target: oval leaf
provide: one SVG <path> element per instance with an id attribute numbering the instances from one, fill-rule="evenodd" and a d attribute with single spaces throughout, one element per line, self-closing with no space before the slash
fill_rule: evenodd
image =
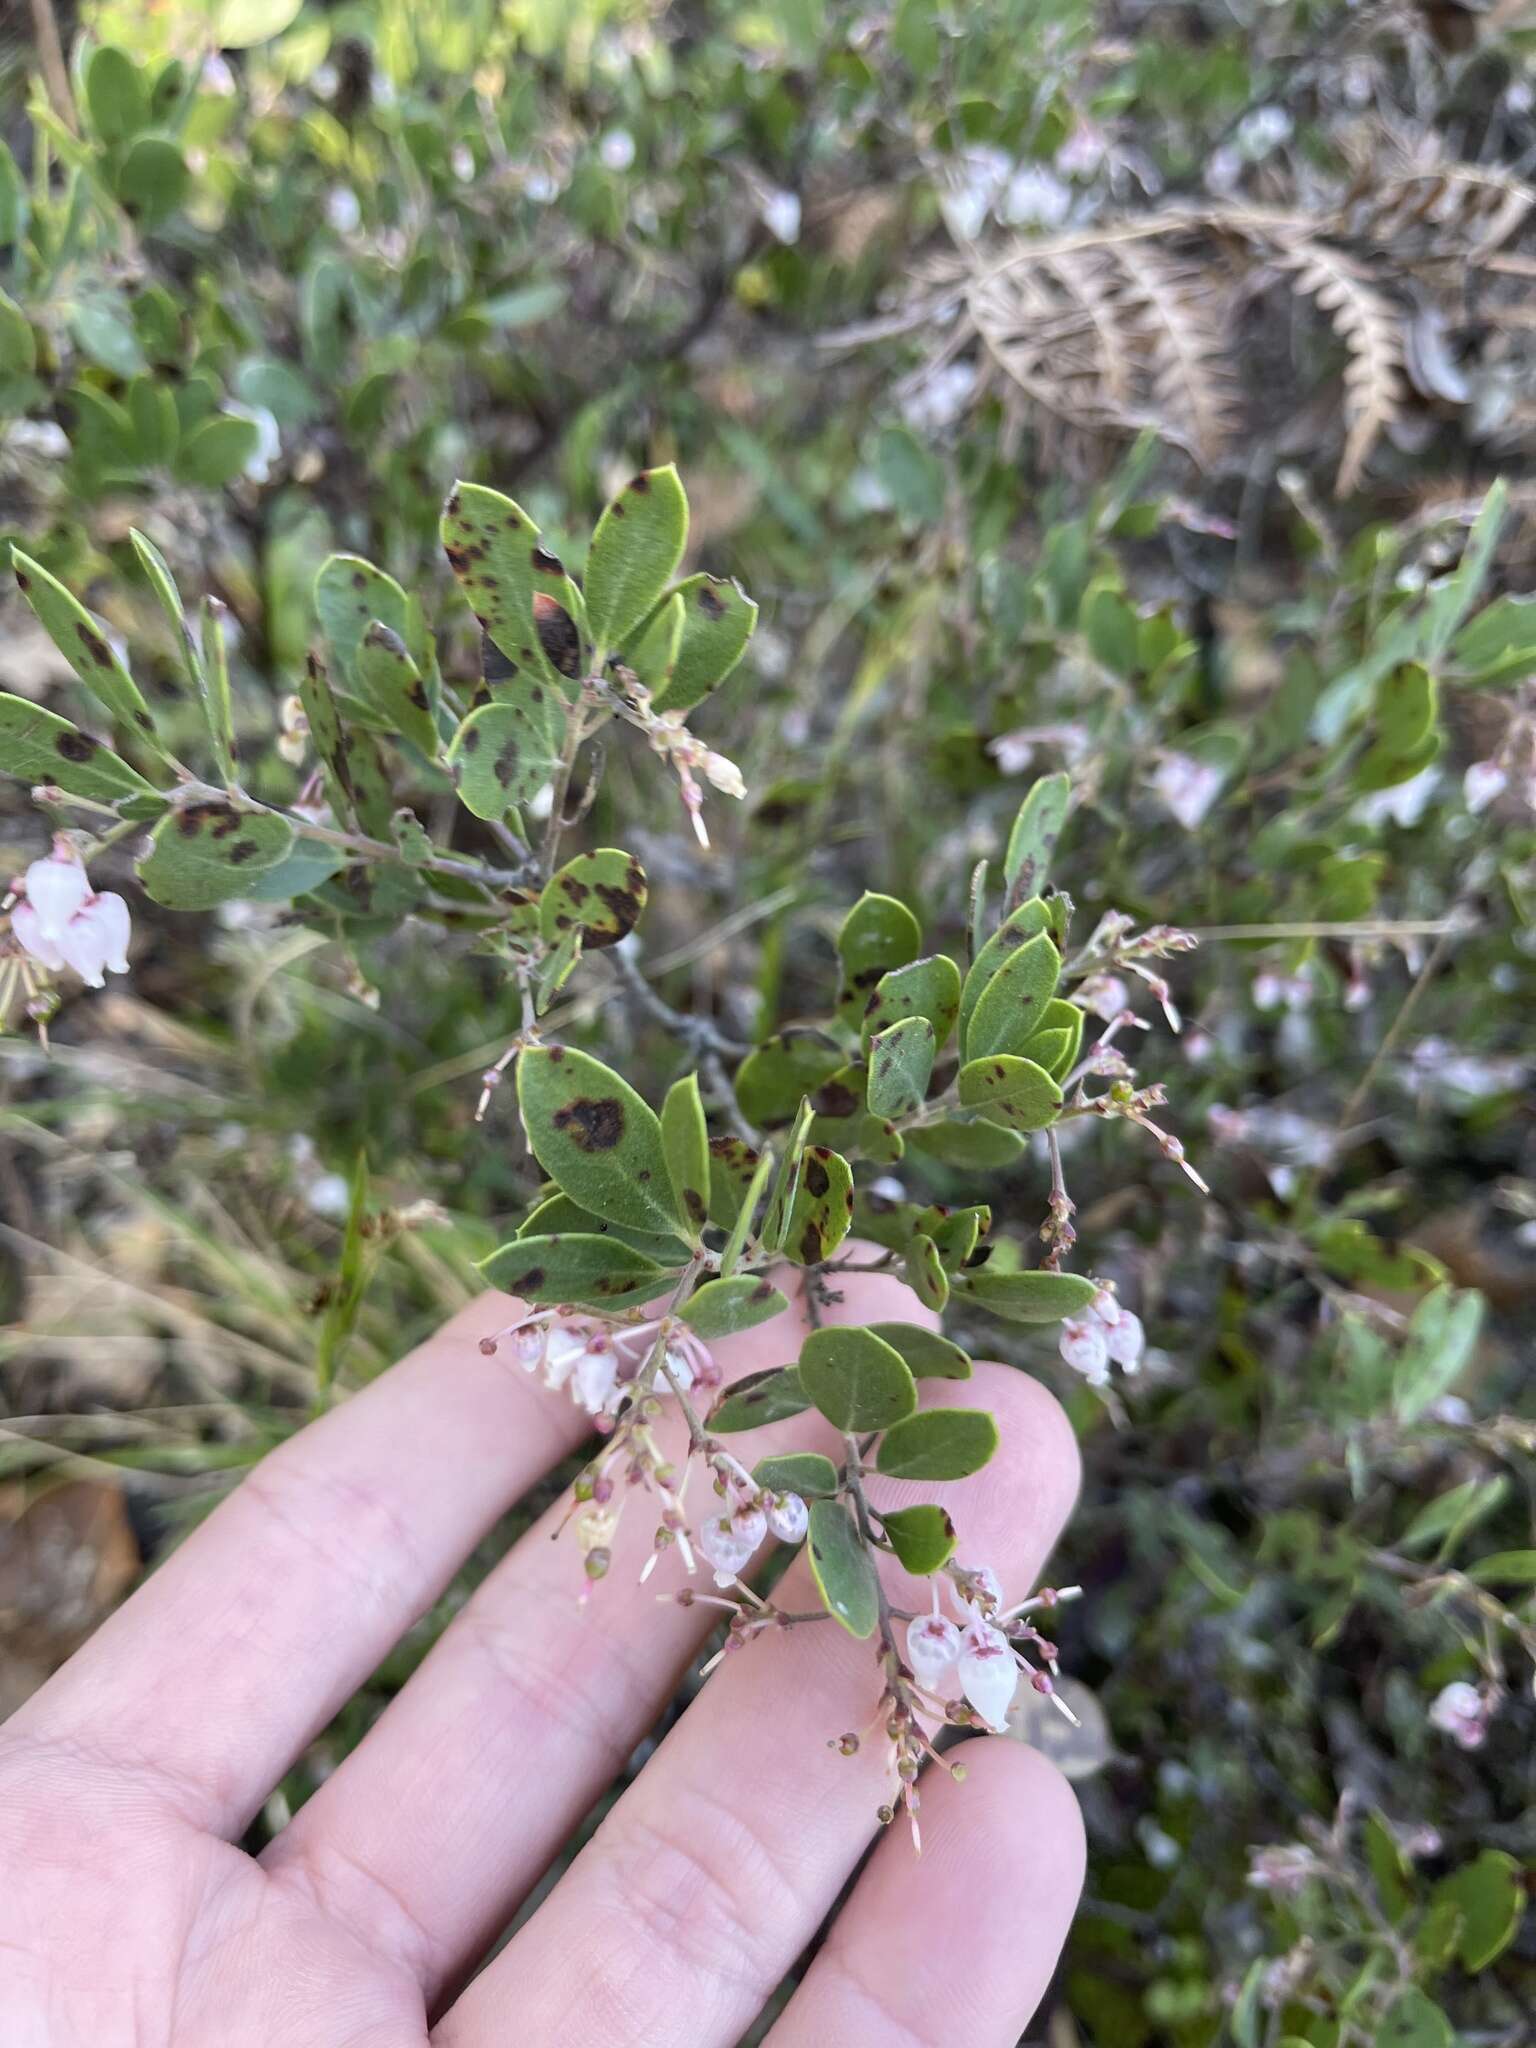
<path id="1" fill-rule="evenodd" d="M 733 582 L 700 573 L 681 582 L 668 604 L 681 603 L 683 623 L 679 642 L 671 660 L 670 680 L 655 696 L 655 708 L 683 712 L 692 709 L 730 674 L 742 656 L 757 622 L 758 606 Z"/>
<path id="2" fill-rule="evenodd" d="M 1047 1071 L 1032 1060 L 1013 1055 L 998 1055 L 972 1061 L 961 1069 L 957 1080 L 961 1105 L 978 1109 L 991 1121 L 1024 1132 L 1038 1131 L 1054 1121 L 1062 1106 L 1062 1091 Z"/>
<path id="3" fill-rule="evenodd" d="M 458 728 L 445 756 L 460 799 L 476 817 L 499 820 L 514 806 L 526 804 L 553 780 L 559 763 L 559 745 L 552 738 L 539 707 L 503 698 L 474 709 Z M 551 686 L 536 683 L 535 688 L 548 692 Z"/>
<path id="4" fill-rule="evenodd" d="M 517 1097 L 528 1144 L 546 1172 L 582 1207 L 611 1222 L 659 1233 L 675 1232 L 680 1222 L 673 1211 L 659 1123 L 655 1114 L 623 1079 L 602 1063 L 573 1048 L 557 1047 L 524 1050 L 517 1063 Z"/>
<path id="5" fill-rule="evenodd" d="M 74 795 L 110 803 L 126 796 L 153 794 L 152 785 L 92 736 L 61 717 L 24 698 L 0 692 L 0 771 L 35 784 L 54 784 Z"/>
<path id="6" fill-rule="evenodd" d="M 707 1126 L 696 1074 L 687 1074 L 672 1085 L 664 1101 L 661 1116 L 663 1147 L 677 1214 L 689 1224 L 691 1234 L 696 1240 L 707 1219 L 710 1178 L 710 1156 Z"/>
<path id="7" fill-rule="evenodd" d="M 723 1397 L 707 1418 L 708 1429 L 719 1434 L 738 1433 L 792 1417 L 806 1411 L 812 1404 L 800 1381 L 797 1368 L 792 1365 L 747 1375 Z"/>
<path id="8" fill-rule="evenodd" d="M 932 1070 L 936 1048 L 935 1028 L 926 1016 L 911 1015 L 876 1034 L 869 1044 L 868 1111 L 876 1117 L 889 1118 L 910 1114 L 921 1107 Z"/>
<path id="9" fill-rule="evenodd" d="M 652 1299 L 665 1291 L 669 1271 L 614 1236 L 572 1234 L 519 1237 L 491 1254 L 480 1267 L 491 1284 L 534 1304 L 610 1307 L 627 1302 Z"/>
<path id="10" fill-rule="evenodd" d="M 603 512 L 594 531 L 583 586 L 590 629 L 598 649 L 611 650 L 621 645 L 659 601 L 681 560 L 688 532 L 688 501 L 673 464 L 635 475 Z"/>
<path id="11" fill-rule="evenodd" d="M 972 1361 L 961 1348 L 947 1339 L 917 1324 L 890 1322 L 866 1326 L 900 1354 L 915 1378 L 968 1379 L 972 1373 Z"/>
<path id="12" fill-rule="evenodd" d="M 709 1341 L 747 1330 L 783 1312 L 789 1306 L 786 1297 L 767 1280 L 754 1274 L 709 1280 L 692 1295 L 680 1311 L 682 1320 L 702 1339 Z"/>
<path id="13" fill-rule="evenodd" d="M 247 894 L 254 878 L 276 867 L 293 849 L 296 835 L 286 819 L 274 813 L 248 811 L 223 798 L 187 803 L 163 819 L 153 831 L 151 849 L 136 871 L 148 896 L 166 907 L 189 910 L 207 909 Z"/>
<path id="14" fill-rule="evenodd" d="M 953 1553 L 958 1537 L 950 1516 L 937 1505 L 925 1504 L 886 1513 L 881 1519 L 881 1527 L 903 1568 L 913 1575 L 924 1576 L 937 1571 Z"/>
<path id="15" fill-rule="evenodd" d="M 926 1411 L 897 1423 L 882 1437 L 877 1456 L 877 1469 L 887 1476 L 917 1480 L 951 1480 L 963 1478 L 987 1465 L 999 1442 L 996 1422 L 988 1411 L 950 1408 Z"/>
<path id="16" fill-rule="evenodd" d="M 1060 956 L 1051 937 L 1043 932 L 1025 942 L 1004 961 L 982 990 L 971 1017 L 964 1047 L 968 1062 L 1000 1053 L 1017 1053 L 1041 1025 L 1043 1014 L 1054 993 L 1060 971 Z"/>
<path id="17" fill-rule="evenodd" d="M 753 1470 L 753 1477 L 759 1486 L 774 1492 L 792 1492 L 807 1498 L 831 1496 L 837 1492 L 839 1475 L 831 1460 L 819 1453 L 797 1452 L 763 1459 Z"/>
<path id="18" fill-rule="evenodd" d="M 994 1274 L 985 1267 L 956 1276 L 956 1288 L 993 1314 L 1010 1321 L 1039 1324 L 1053 1323 L 1086 1307 L 1097 1291 L 1093 1282 L 1080 1275 L 1037 1270 Z"/>
<path id="19" fill-rule="evenodd" d="M 863 1639 L 872 1634 L 879 1620 L 879 1591 L 874 1565 L 848 1511 L 835 1501 L 815 1500 L 811 1505 L 807 1548 L 812 1574 L 827 1611 L 854 1637 Z"/>
<path id="20" fill-rule="evenodd" d="M 884 1429 L 916 1412 L 917 1392 L 912 1375 L 898 1351 L 867 1328 L 835 1327 L 812 1332 L 802 1347 L 799 1366 L 801 1385 L 819 1411 L 840 1430 L 858 1433 Z"/>
<path id="21" fill-rule="evenodd" d="M 646 874 L 638 859 L 621 849 L 606 848 L 578 856 L 555 873 L 540 898 L 540 931 L 548 945 L 560 945 L 578 933 L 586 950 L 615 945 L 636 927 L 649 894 Z"/>

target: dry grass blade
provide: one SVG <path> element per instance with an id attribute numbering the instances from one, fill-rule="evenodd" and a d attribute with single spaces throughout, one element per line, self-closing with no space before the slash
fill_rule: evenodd
<path id="1" fill-rule="evenodd" d="M 1401 409 L 1403 352 L 1400 314 L 1358 261 L 1336 247 L 1309 238 L 1277 244 L 1273 252 L 1275 262 L 1291 274 L 1297 289 L 1313 299 L 1326 314 L 1349 354 L 1344 374 L 1346 437 L 1335 488 L 1341 497 L 1355 490 L 1373 447 Z"/>
<path id="2" fill-rule="evenodd" d="M 1536 206 L 1536 189 L 1509 174 L 1470 165 L 1444 165 L 1392 178 L 1367 192 L 1339 216 L 1339 228 L 1385 248 L 1406 241 L 1418 229 L 1430 243 L 1429 260 L 1475 259 L 1501 249 Z"/>

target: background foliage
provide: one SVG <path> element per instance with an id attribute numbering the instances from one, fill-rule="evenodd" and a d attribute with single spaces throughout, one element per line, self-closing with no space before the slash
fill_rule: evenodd
<path id="1" fill-rule="evenodd" d="M 1083 1250 L 1149 1322 L 1154 1360 L 1110 1401 L 1068 1380 L 1046 1336 L 1001 1332 L 1003 1352 L 1059 1386 L 1084 1440 L 1085 1502 L 1053 1574 L 1087 1588 L 1059 1634 L 1105 1720 L 1079 1760 L 1094 1857 L 1074 1945 L 1035 2038 L 1071 2042 L 1419 2047 L 1529 2039 L 1536 1935 L 1521 1913 L 1532 1859 L 1533 1477 L 1528 1352 L 1536 1197 L 1529 1115 L 1535 606 L 1526 595 L 1534 45 L 1520 7 L 1280 5 L 698 5 L 124 0 L 6 49 L 0 184 L 0 529 L 104 617 L 152 688 L 178 657 L 127 533 L 145 531 L 191 598 L 226 605 L 235 727 L 253 788 L 291 802 L 297 776 L 274 742 L 315 633 L 313 570 L 331 549 L 361 552 L 427 601 L 446 678 L 473 674 L 477 652 L 437 543 L 438 507 L 455 475 L 512 492 L 569 562 L 613 488 L 642 466 L 678 461 L 694 507 L 688 569 L 737 574 L 763 608 L 752 650 L 697 723 L 746 773 L 747 806 L 711 805 L 714 854 L 702 859 L 645 749 L 616 742 L 582 844 L 633 846 L 652 881 L 637 954 L 660 1010 L 614 952 L 587 963 L 562 997 L 561 1025 L 657 1100 L 698 1051 L 665 1009 L 742 1041 L 825 1013 L 841 918 L 865 888 L 903 895 L 940 946 L 962 950 L 969 868 L 999 850 L 1029 775 L 1066 765 L 1076 798 L 1056 867 L 1088 926 L 1107 907 L 1200 932 L 1169 973 L 1186 1032 L 1147 1054 L 1214 1195 L 1204 1203 L 1147 1147 L 1089 1126 L 1068 1158 Z M 331 1371 L 366 1377 L 475 1285 L 470 1261 L 524 1214 L 537 1182 L 504 1097 L 475 1125 L 479 1078 L 519 1020 L 498 960 L 433 928 L 316 931 L 268 905 L 189 915 L 139 897 L 133 984 L 66 1005 L 48 1061 L 22 1036 L 3 1041 L 4 1681 L 14 1699 L 227 1481 L 302 1420 Z M 79 713 L 75 685 L 18 597 L 0 599 L 0 688 Z M 418 1659 L 453 1600 L 386 1667 L 264 1817 L 270 1828 Z M 1483 1687 L 1487 1740 L 1463 1749 L 1427 1712 L 1454 1679 Z M 1044 1212 L 1044 1169 L 1030 1156 L 985 1189 L 1027 1232 Z M 43 849 L 25 792 L 4 784 L 0 844 L 13 870 Z M 922 1199 L 971 1199 L 974 1177 L 928 1161 Z M 1469 805 L 1465 769 L 1489 761 L 1506 779 Z M 425 783 L 420 814 L 445 825 L 452 795 Z M 958 1341 L 1000 1345 L 959 1311 Z"/>

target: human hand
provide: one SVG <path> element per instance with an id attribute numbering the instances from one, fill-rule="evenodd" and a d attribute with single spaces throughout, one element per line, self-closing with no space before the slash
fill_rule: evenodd
<path id="1" fill-rule="evenodd" d="M 276 1451 L 0 1733 L 0 2037 L 11 2048 L 534 2048 L 731 2048 L 812 1938 L 866 1847 L 891 1786 L 880 1742 L 842 1758 L 826 1743 L 866 1718 L 878 1689 L 872 1648 L 832 1625 L 797 1628 L 729 1657 L 533 1916 L 477 1978 L 464 1982 L 651 1725 L 718 1615 L 651 1597 L 683 1571 L 673 1558 L 642 1593 L 632 1587 L 652 1537 L 644 1517 L 625 1517 L 608 1579 L 582 1604 L 579 1560 L 550 1538 L 568 1505 L 558 1502 L 493 1570 L 371 1732 L 256 1860 L 235 1846 L 271 1789 L 519 1495 L 582 1440 L 588 1418 L 477 1344 L 516 1309 L 505 1296 L 485 1295 L 379 1380 Z M 898 1829 L 880 1842 L 768 2040 L 771 2048 L 852 2043 L 1010 2048 L 1043 1993 L 1082 1881 L 1083 1837 L 1074 1795 L 1048 1763 L 1010 1740 L 969 1743 L 963 1785 L 934 1770 L 924 1781 L 922 1860 Z M 945 1490 L 965 1561 L 991 1563 L 1011 1600 L 1026 1594 L 1072 1505 L 1078 1478 L 1076 1443 L 1058 1406 L 1036 1381 L 981 1363 L 958 1397 L 996 1413 L 1003 1449 L 985 1470 Z M 794 1355 L 808 1326 L 801 1307 L 713 1348 L 729 1380 Z M 892 1278 L 852 1275 L 824 1321 L 935 1320 Z M 752 1456 L 807 1444 L 809 1416 L 756 1433 Z M 927 1595 L 893 1569 L 910 1606 Z M 913 1490 L 876 1481 L 883 1504 Z"/>

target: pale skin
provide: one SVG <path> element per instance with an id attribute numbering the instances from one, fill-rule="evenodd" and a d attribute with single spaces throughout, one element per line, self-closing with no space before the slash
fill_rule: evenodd
<path id="1" fill-rule="evenodd" d="M 0 2038 L 8 2048 L 705 2048 L 733 2048 L 816 1933 L 869 1844 L 889 1783 L 879 1741 L 844 1759 L 827 1740 L 867 1721 L 879 1690 L 872 1650 L 827 1621 L 754 1643 L 726 1660 L 532 1917 L 477 1976 L 484 1955 L 660 1712 L 715 1617 L 652 1597 L 687 1581 L 675 1556 L 637 1588 L 655 1522 L 639 1498 L 625 1511 L 610 1576 L 583 1606 L 575 1546 L 548 1540 L 563 1503 L 508 1551 L 373 1729 L 257 1860 L 235 1846 L 274 1785 L 513 1502 L 584 1435 L 584 1417 L 477 1341 L 518 1313 L 505 1296 L 485 1295 L 368 1388 L 275 1451 L 0 1732 Z M 923 1783 L 921 1859 L 900 1825 L 885 1833 L 767 2041 L 774 2048 L 844 2041 L 888 2048 L 1012 2048 L 1046 1988 L 1082 1882 L 1083 1834 L 1072 1790 L 1040 1756 L 1006 1739 L 970 1743 L 964 1784 L 931 1769 Z M 1076 1497 L 1077 1448 L 1061 1410 L 1035 1381 L 998 1365 L 980 1365 L 969 1384 L 926 1383 L 923 1398 L 992 1408 L 1004 1447 L 984 1473 L 942 1489 L 968 1560 L 993 1564 L 1011 1601 L 1030 1591 Z M 933 1320 L 894 1279 L 850 1276 L 825 1321 Z M 785 1361 L 808 1325 L 798 1308 L 715 1349 L 730 1378 Z M 752 1454 L 816 1446 L 814 1417 L 735 1440 Z M 899 1603 L 925 1606 L 927 1588 L 893 1572 Z M 813 1589 L 789 1580 L 788 1608 L 812 1607 Z M 885 1485 L 884 1505 L 936 1492 Z"/>

